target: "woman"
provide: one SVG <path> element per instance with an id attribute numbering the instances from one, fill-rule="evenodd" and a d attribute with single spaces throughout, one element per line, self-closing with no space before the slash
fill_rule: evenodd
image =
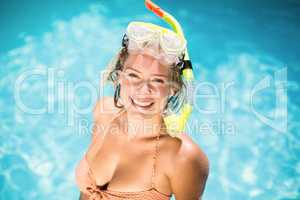
<path id="1" fill-rule="evenodd" d="M 182 63 L 182 55 L 185 49 L 185 44 L 181 51 L 177 51 L 176 56 L 167 53 L 162 49 L 163 42 L 171 42 L 182 46 L 182 41 L 172 33 L 165 31 L 158 31 L 151 35 L 141 42 L 135 39 L 134 35 L 147 34 L 143 28 L 157 26 L 152 24 L 144 24 L 133 22 L 128 25 L 127 31 L 123 39 L 123 45 L 117 57 L 117 61 L 111 65 L 107 80 L 112 81 L 115 87 L 115 98 L 107 97 L 100 99 L 94 110 L 94 125 L 92 141 L 85 155 L 76 168 L 76 179 L 81 192 L 80 199 L 113 199 L 117 200 L 126 199 L 160 200 L 169 199 L 173 193 L 176 200 L 199 200 L 203 193 L 209 170 L 208 159 L 198 145 L 187 134 L 181 134 L 173 138 L 169 133 L 164 122 L 163 117 L 170 111 L 178 109 L 181 105 L 180 101 L 184 100 L 183 96 L 185 87 L 181 75 L 180 63 Z M 167 38 L 174 39 L 161 41 Z"/>

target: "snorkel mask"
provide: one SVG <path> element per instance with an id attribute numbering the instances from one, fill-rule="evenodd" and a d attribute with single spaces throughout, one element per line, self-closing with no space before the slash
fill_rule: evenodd
<path id="1" fill-rule="evenodd" d="M 161 63 L 167 65 L 178 64 L 181 60 L 183 58 L 186 47 L 186 40 L 178 35 L 174 32 L 168 29 L 156 25 L 151 23 L 139 22 L 132 22 L 128 25 L 124 40 L 128 39 L 127 46 L 128 51 L 132 54 L 142 54 L 149 55 L 157 59 Z"/>
<path id="2" fill-rule="evenodd" d="M 162 63 L 168 65 L 175 64 L 181 68 L 181 73 L 186 86 L 186 90 L 191 95 L 188 95 L 178 114 L 173 113 L 164 117 L 164 121 L 168 132 L 171 136 L 176 137 L 183 133 L 190 114 L 192 111 L 192 102 L 193 80 L 194 78 L 191 63 L 186 46 L 186 41 L 181 27 L 177 20 L 171 15 L 152 2 L 151 0 L 145 0 L 146 7 L 169 24 L 172 27 L 173 31 L 169 29 L 150 23 L 140 22 L 131 22 L 128 26 L 122 42 L 123 47 L 127 47 L 128 51 L 133 54 L 138 53 L 150 55 L 158 60 Z"/>

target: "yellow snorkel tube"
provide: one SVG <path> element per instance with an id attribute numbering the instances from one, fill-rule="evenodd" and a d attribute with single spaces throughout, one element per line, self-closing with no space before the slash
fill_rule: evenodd
<path id="1" fill-rule="evenodd" d="M 183 105 L 180 111 L 179 115 L 173 114 L 166 117 L 164 117 L 164 121 L 171 136 L 175 137 L 184 132 L 188 119 L 192 111 L 192 99 L 187 98 L 190 99 L 185 103 Z M 175 33 L 176 33 L 183 39 L 185 39 L 184 34 L 180 25 L 178 22 L 172 15 L 165 11 L 155 4 L 150 0 L 145 0 L 145 3 L 146 7 L 154 13 L 165 21 L 171 26 Z M 185 51 L 184 64 L 183 75 L 187 82 L 189 87 L 192 87 L 192 82 L 194 79 L 191 62 L 189 58 L 187 47 Z M 193 88 L 187 88 L 189 89 L 186 91 L 192 92 L 189 90 Z"/>

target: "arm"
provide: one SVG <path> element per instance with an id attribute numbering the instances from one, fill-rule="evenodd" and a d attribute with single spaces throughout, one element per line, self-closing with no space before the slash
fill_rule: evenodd
<path id="1" fill-rule="evenodd" d="M 104 132 L 106 123 L 109 118 L 113 112 L 112 107 L 112 101 L 113 101 L 112 97 L 108 97 L 104 96 L 105 97 L 101 97 L 97 102 L 93 110 L 93 125 L 92 138 L 92 142 L 94 142 L 97 136 L 102 134 Z"/>
<path id="2" fill-rule="evenodd" d="M 104 96 L 104 97 L 100 98 L 96 104 L 93 110 L 93 120 L 92 141 L 88 150 L 88 157 L 90 156 L 90 152 L 95 152 L 92 155 L 99 150 L 99 149 L 102 145 L 102 143 L 108 128 L 109 128 L 109 124 L 108 123 L 113 116 L 116 111 L 116 109 L 113 103 L 113 98 Z"/>
<path id="3" fill-rule="evenodd" d="M 176 200 L 200 200 L 204 191 L 209 172 L 209 163 L 208 159 L 204 153 L 200 149 L 196 144 L 187 150 L 183 151 L 179 151 L 176 157 L 174 167 L 175 165 L 172 175 L 170 179 L 172 189 Z"/>
<path id="4" fill-rule="evenodd" d="M 99 99 L 96 104 L 93 110 L 93 127 L 91 141 L 87 150 L 86 153 L 87 158 L 89 161 L 93 159 L 97 153 L 103 141 L 104 133 L 105 126 L 105 122 L 107 122 L 109 117 L 109 112 L 104 111 L 104 106 L 107 106 L 107 103 L 109 99 L 105 97 L 104 97 L 100 99 Z M 88 194 L 82 191 L 80 191 L 80 193 L 79 200 L 88 200 L 89 198 Z M 80 180 L 79 180 L 80 183 L 82 181 Z M 86 180 L 81 180 L 83 181 L 85 181 Z"/>

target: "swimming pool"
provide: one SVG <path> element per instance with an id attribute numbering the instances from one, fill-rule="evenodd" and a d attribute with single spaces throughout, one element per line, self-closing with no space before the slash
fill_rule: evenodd
<path id="1" fill-rule="evenodd" d="M 198 85 L 196 92 L 196 104 L 189 123 L 188 132 L 208 155 L 210 162 L 210 173 L 203 199 L 213 200 L 228 199 L 268 199 L 300 199 L 300 146 L 299 93 L 300 45 L 299 40 L 300 28 L 300 4 L 296 1 L 227 1 L 178 1 L 170 6 L 167 0 L 162 0 L 161 5 L 176 16 L 181 23 L 186 35 Z M 122 34 L 130 20 L 144 20 L 163 25 L 161 21 L 146 10 L 141 1 L 133 0 L 126 1 L 130 8 L 124 8 L 124 1 L 77 1 L 51 1 L 45 2 L 29 1 L 25 4 L 15 1 L 2 2 L 1 15 L 0 78 L 0 199 L 77 199 L 79 194 L 74 178 L 74 167 L 82 156 L 89 142 L 90 137 L 91 109 L 99 94 L 111 95 L 111 89 L 99 90 L 100 72 L 119 48 Z"/>

